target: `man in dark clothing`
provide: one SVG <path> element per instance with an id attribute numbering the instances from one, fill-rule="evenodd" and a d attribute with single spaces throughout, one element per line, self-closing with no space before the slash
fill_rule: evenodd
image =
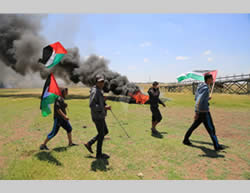
<path id="1" fill-rule="evenodd" d="M 208 101 L 212 98 L 210 97 L 209 96 L 209 91 L 208 84 L 209 86 L 213 82 L 213 78 L 211 74 L 207 74 L 204 76 L 205 82 L 206 83 L 201 83 L 197 88 L 195 95 L 195 102 L 196 100 L 195 107 L 195 115 L 193 124 L 191 126 L 186 133 L 183 142 L 183 144 L 188 145 L 192 145 L 192 144 L 189 140 L 189 138 L 194 130 L 202 123 L 203 123 L 213 142 L 214 148 L 217 151 L 224 149 L 221 145 L 219 145 L 217 137 L 215 132 L 215 128 L 212 119 L 211 115 L 209 111 L 209 103 Z"/>
<path id="2" fill-rule="evenodd" d="M 77 145 L 73 143 L 72 140 L 72 136 L 71 131 L 72 133 L 72 128 L 69 122 L 69 119 L 66 114 L 67 114 L 66 111 L 67 105 L 64 101 L 65 98 L 68 94 L 68 89 L 66 88 L 62 88 L 61 91 L 63 97 L 60 97 L 60 96 L 55 100 L 54 107 L 54 123 L 52 131 L 50 132 L 44 142 L 40 147 L 40 150 L 49 150 L 47 146 L 46 145 L 50 139 L 51 140 L 58 132 L 60 127 L 62 126 L 67 132 L 68 139 L 69 143 L 69 146 L 73 146 Z"/>
<path id="3" fill-rule="evenodd" d="M 158 134 L 158 131 L 156 129 L 156 125 L 162 120 L 162 116 L 158 108 L 160 106 L 158 105 L 159 103 L 161 104 L 165 107 L 167 106 L 161 101 L 159 97 L 160 95 L 159 87 L 159 83 L 155 81 L 154 81 L 151 88 L 148 91 L 149 97 L 150 107 L 152 114 L 152 127 L 151 129 L 153 134 Z"/>
<path id="4" fill-rule="evenodd" d="M 107 154 L 103 154 L 102 152 L 102 148 L 104 137 L 104 136 L 108 134 L 108 129 L 105 120 L 105 118 L 107 114 L 107 110 L 111 110 L 111 106 L 106 105 L 102 91 L 102 90 L 104 86 L 104 77 L 100 75 L 96 75 L 96 85 L 91 88 L 89 105 L 91 109 L 91 116 L 94 123 L 95 123 L 98 134 L 94 137 L 88 142 L 84 144 L 87 149 L 90 153 L 93 153 L 91 146 L 97 141 L 97 145 L 96 158 L 99 159 L 105 158 L 104 159 L 110 158 Z"/>

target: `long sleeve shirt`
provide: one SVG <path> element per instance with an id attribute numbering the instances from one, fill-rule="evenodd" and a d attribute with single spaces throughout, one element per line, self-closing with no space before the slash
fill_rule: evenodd
<path id="1" fill-rule="evenodd" d="M 91 89 L 90 94 L 89 106 L 91 110 L 91 114 L 92 118 L 93 121 L 103 119 L 105 119 L 106 113 L 105 107 L 106 103 L 105 104 L 104 97 L 102 91 L 102 90 L 95 86 L 94 85 Z"/>
<path id="2" fill-rule="evenodd" d="M 200 83 L 197 88 L 195 95 L 195 112 L 208 112 L 209 110 L 209 101 L 208 103 L 209 97 L 209 89 L 207 84 L 205 83 Z"/>
<path id="3" fill-rule="evenodd" d="M 160 106 L 157 104 L 161 104 L 164 105 L 164 103 L 160 100 L 159 95 L 160 97 L 160 93 L 159 89 L 154 89 L 152 86 L 148 91 L 149 96 L 149 100 L 151 107 L 156 107 Z"/>

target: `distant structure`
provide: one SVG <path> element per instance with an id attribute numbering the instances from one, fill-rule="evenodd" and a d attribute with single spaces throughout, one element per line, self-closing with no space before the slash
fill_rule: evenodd
<path id="1" fill-rule="evenodd" d="M 250 94 L 250 74 L 240 74 L 242 75 L 237 75 L 221 77 L 216 78 L 216 80 L 213 92 L 218 93 L 237 94 Z M 165 86 L 160 86 L 161 91 L 174 92 L 179 92 L 192 91 L 193 93 L 194 94 L 199 83 L 199 81 L 184 81 L 180 83 L 169 83 Z"/>

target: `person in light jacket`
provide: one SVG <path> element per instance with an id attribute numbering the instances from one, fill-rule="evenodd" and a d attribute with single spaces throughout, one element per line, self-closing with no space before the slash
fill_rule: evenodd
<path id="1" fill-rule="evenodd" d="M 183 142 L 183 144 L 188 145 L 192 145 L 192 144 L 189 140 L 189 138 L 194 130 L 202 123 L 203 123 L 212 140 L 214 147 L 215 150 L 218 151 L 224 149 L 219 143 L 216 134 L 214 125 L 212 119 L 209 109 L 209 103 L 208 101 L 212 98 L 210 97 L 209 96 L 209 90 L 208 85 L 209 85 L 214 82 L 213 81 L 213 76 L 210 74 L 206 74 L 204 77 L 205 81 L 204 83 L 200 83 L 197 88 L 195 95 L 195 112 L 194 121 L 193 123 L 186 133 Z"/>

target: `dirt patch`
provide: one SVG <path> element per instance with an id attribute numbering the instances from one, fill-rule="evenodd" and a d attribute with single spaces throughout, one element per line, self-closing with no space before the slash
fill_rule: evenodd
<path id="1" fill-rule="evenodd" d="M 24 158 L 30 157 L 34 155 L 36 155 L 34 154 L 40 152 L 37 150 L 31 150 L 29 151 L 23 151 L 20 156 L 21 159 L 26 159 Z"/>
<path id="2" fill-rule="evenodd" d="M 194 163 L 188 162 L 182 166 L 185 168 L 184 177 L 186 179 L 192 180 L 197 179 L 201 179 L 206 180 L 208 179 L 206 173 L 208 167 L 207 160 L 203 159 L 201 159 L 196 162 L 198 163 Z"/>
<path id="3" fill-rule="evenodd" d="M 250 171 L 249 165 L 248 165 L 246 161 L 243 160 L 236 155 L 231 154 L 230 157 L 229 155 L 230 161 L 229 159 L 225 165 L 226 165 L 226 166 L 230 171 L 227 177 L 227 179 L 235 179 L 233 180 L 241 179 L 245 179 L 241 176 L 244 170 L 245 171 Z"/>

